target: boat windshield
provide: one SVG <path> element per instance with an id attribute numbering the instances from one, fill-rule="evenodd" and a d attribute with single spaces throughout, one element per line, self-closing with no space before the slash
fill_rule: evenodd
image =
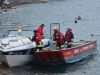
<path id="1" fill-rule="evenodd" d="M 20 32 L 17 31 L 19 30 L 9 30 L 8 36 L 13 36 L 11 37 L 15 36 L 18 36 L 29 37 L 33 36 L 33 31 L 31 30 L 23 30 Z"/>

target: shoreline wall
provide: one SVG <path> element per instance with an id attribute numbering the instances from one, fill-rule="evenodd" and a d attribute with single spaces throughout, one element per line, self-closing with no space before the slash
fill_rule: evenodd
<path id="1" fill-rule="evenodd" d="M 50 0 L 6 0 L 9 2 L 14 4 L 18 4 L 31 3 L 37 3 L 46 2 Z"/>

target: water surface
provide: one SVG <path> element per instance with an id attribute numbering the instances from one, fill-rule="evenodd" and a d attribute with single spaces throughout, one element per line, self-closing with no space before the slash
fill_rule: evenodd
<path id="1" fill-rule="evenodd" d="M 47 3 L 32 4 L 18 5 L 16 10 L 9 11 L 9 12 L 0 13 L 0 21 L 2 21 L 2 24 L 0 32 L 0 36 L 9 34 L 8 33 L 8 30 L 13 29 L 18 29 L 20 25 L 22 28 L 23 29 L 28 29 L 33 30 L 37 28 L 40 24 L 44 23 L 45 25 L 44 32 L 45 36 L 49 36 L 50 31 L 50 27 L 49 27 L 51 23 L 60 23 L 61 25 L 61 32 L 65 33 L 67 27 L 68 27 L 72 28 L 75 38 L 74 42 L 82 39 L 83 40 L 91 40 L 90 33 L 91 25 L 92 27 L 92 32 L 94 35 L 92 39 L 93 40 L 97 40 L 98 44 L 98 50 L 96 54 L 92 56 L 88 57 L 82 61 L 76 63 L 70 64 L 65 64 L 57 66 L 44 66 L 38 63 L 32 63 L 24 66 L 9 68 L 8 69 L 11 71 L 10 73 L 6 68 L 4 70 L 2 66 L 2 65 L 0 66 L 3 74 L 3 72 L 4 71 L 7 73 L 4 73 L 6 75 L 11 75 L 11 72 L 14 75 L 100 75 L 100 65 L 99 67 L 100 61 L 100 45 L 99 47 L 100 41 L 100 33 L 100 20 L 100 0 L 64 0 L 62 1 L 55 1 Z M 75 17 L 79 17 L 77 16 L 81 16 L 83 20 L 84 19 L 88 20 L 88 19 L 92 21 L 92 23 L 91 23 L 88 21 L 78 21 L 78 23 L 76 24 L 74 23 Z"/>

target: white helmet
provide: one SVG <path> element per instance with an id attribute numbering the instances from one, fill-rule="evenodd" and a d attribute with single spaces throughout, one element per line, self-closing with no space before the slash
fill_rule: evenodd
<path id="1" fill-rule="evenodd" d="M 56 30 L 58 28 L 54 27 L 53 30 Z"/>

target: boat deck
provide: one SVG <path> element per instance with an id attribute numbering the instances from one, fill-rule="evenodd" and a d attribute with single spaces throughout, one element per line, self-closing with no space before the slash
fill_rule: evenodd
<path id="1" fill-rule="evenodd" d="M 83 45 L 87 43 L 90 43 L 92 41 L 88 41 L 80 40 L 82 41 L 74 42 L 73 43 L 73 44 L 71 48 L 77 47 Z M 56 44 L 53 44 L 51 43 L 50 49 L 54 50 L 58 50 L 56 48 Z M 67 49 L 67 45 L 65 45 L 66 50 Z"/>

